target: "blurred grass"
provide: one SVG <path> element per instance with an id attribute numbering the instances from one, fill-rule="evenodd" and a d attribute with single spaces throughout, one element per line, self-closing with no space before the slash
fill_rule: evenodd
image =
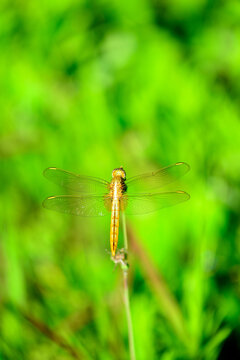
<path id="1" fill-rule="evenodd" d="M 136 2 L 78 1 L 25 2 L 20 0 L 2 0 L 0 6 L 0 109 L 0 159 L 1 165 L 0 188 L 0 276 L 1 280 L 0 307 L 0 359 L 71 359 L 72 355 L 22 317 L 24 312 L 60 336 L 77 352 L 87 359 L 127 359 L 127 331 L 121 295 L 121 272 L 114 269 L 105 250 L 109 248 L 109 219 L 90 219 L 86 221 L 49 212 L 41 208 L 43 198 L 60 191 L 42 177 L 43 168 L 55 166 L 78 173 L 110 179 L 112 169 L 122 165 L 130 176 L 179 161 L 187 161 L 191 166 L 191 172 L 183 179 L 181 188 L 191 193 L 191 202 L 149 216 L 128 218 L 131 228 L 162 276 L 180 308 L 191 342 L 191 352 L 183 345 L 171 327 L 147 283 L 136 255 L 131 255 L 131 301 L 136 342 L 137 359 L 228 359 L 230 348 L 239 354 L 239 278 L 240 230 L 239 226 L 240 172 L 239 125 L 240 65 L 240 6 L 238 1 L 217 2 L 211 1 L 140 1 Z"/>

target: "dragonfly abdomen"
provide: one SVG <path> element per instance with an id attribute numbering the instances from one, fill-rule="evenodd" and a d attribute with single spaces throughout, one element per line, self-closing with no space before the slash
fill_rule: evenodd
<path id="1" fill-rule="evenodd" d="M 119 226 L 119 199 L 113 199 L 112 204 L 111 222 L 110 231 L 110 242 L 111 252 L 114 257 L 116 252 L 118 242 Z"/>

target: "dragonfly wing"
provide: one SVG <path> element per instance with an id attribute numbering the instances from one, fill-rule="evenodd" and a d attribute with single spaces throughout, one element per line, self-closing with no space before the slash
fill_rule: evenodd
<path id="1" fill-rule="evenodd" d="M 189 171 L 190 167 L 187 163 L 181 162 L 165 167 L 155 172 L 152 172 L 133 177 L 129 178 L 126 182 L 127 188 L 128 193 L 132 193 L 132 194 L 141 192 L 142 193 L 163 187 L 168 184 L 169 184 L 182 176 Z"/>
<path id="2" fill-rule="evenodd" d="M 166 207 L 172 206 L 182 202 L 186 201 L 191 197 L 188 193 L 181 191 L 177 191 L 175 192 L 171 192 L 157 193 L 149 194 L 129 195 L 123 196 L 122 203 L 122 208 L 126 214 L 133 215 L 139 215 L 151 213 Z"/>
<path id="3" fill-rule="evenodd" d="M 53 196 L 46 198 L 43 202 L 43 207 L 60 212 L 73 215 L 77 215 L 86 217 L 95 216 L 104 216 L 108 214 L 111 209 L 111 199 L 107 197 L 101 196 L 85 195 L 87 196 L 79 196 L 64 195 L 60 196 Z"/>
<path id="4" fill-rule="evenodd" d="M 43 174 L 48 179 L 54 183 L 66 189 L 82 193 L 92 194 L 95 193 L 103 193 L 101 194 L 107 193 L 110 185 L 109 182 L 99 178 L 92 177 L 79 175 L 63 170 L 54 167 L 50 167 L 45 170 Z"/>

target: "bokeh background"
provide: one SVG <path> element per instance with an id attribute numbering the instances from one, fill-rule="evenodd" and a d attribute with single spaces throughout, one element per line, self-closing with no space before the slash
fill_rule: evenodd
<path id="1" fill-rule="evenodd" d="M 41 203 L 46 196 L 62 193 L 41 174 L 46 167 L 54 166 L 78 173 L 110 179 L 112 169 L 123 165 L 129 177 L 180 161 L 190 163 L 191 171 L 182 179 L 180 188 L 191 193 L 191 201 L 148 216 L 128 218 L 128 226 L 136 244 L 130 248 L 129 286 L 137 359 L 175 360 L 180 359 L 235 359 L 239 357 L 240 282 L 240 237 L 239 214 L 240 186 L 240 132 L 239 115 L 240 93 L 240 4 L 237 0 L 219 1 L 208 0 L 94 1 L 60 0 L 45 1 L 1 0 L 0 8 L 0 210 L 0 359 L 46 359 L 128 359 L 128 336 L 122 296 L 122 272 L 109 259 L 109 218 L 82 219 L 52 212 L 42 208 Z"/>

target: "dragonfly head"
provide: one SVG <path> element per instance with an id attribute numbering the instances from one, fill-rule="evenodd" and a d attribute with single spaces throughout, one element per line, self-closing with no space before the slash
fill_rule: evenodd
<path id="1" fill-rule="evenodd" d="M 115 177 L 121 177 L 124 181 L 126 178 L 126 173 L 123 169 L 122 167 L 118 168 L 117 168 L 113 170 L 112 175 L 113 179 Z"/>

